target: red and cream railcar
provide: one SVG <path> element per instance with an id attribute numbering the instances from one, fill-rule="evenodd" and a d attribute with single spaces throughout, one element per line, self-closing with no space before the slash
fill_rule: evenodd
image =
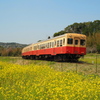
<path id="1" fill-rule="evenodd" d="M 23 47 L 22 53 L 22 57 L 28 59 L 52 59 L 52 60 L 54 59 L 56 61 L 66 61 L 70 60 L 73 61 L 77 61 L 80 57 L 85 55 L 86 53 L 86 36 L 82 34 L 72 33 L 67 33 L 65 34 L 60 36 L 54 37 L 56 38 L 49 39 L 45 41 L 37 42 L 39 43 L 32 44 L 24 48 Z"/>

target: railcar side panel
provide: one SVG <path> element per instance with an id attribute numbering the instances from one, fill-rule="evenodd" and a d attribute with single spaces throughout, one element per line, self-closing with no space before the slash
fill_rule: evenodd
<path id="1" fill-rule="evenodd" d="M 84 47 L 73 47 L 69 46 L 66 46 L 62 47 L 52 48 L 39 50 L 31 51 L 21 54 L 24 56 L 28 55 L 26 56 L 35 55 L 37 56 L 42 55 L 51 55 L 64 54 L 76 54 L 85 55 L 86 53 L 86 48 Z"/>

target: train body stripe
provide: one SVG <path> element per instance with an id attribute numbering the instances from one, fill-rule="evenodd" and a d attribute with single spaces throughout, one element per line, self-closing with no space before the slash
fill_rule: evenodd
<path id="1" fill-rule="evenodd" d="M 63 46 L 61 47 L 51 48 L 38 50 L 26 52 L 21 54 L 23 55 L 21 56 L 25 56 L 36 55 L 36 56 L 43 55 L 51 55 L 64 54 L 74 54 L 85 55 L 86 53 L 86 47 L 81 47 L 67 46 Z"/>

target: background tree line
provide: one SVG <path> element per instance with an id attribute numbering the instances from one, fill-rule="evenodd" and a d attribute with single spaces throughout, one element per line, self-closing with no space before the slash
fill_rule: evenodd
<path id="1" fill-rule="evenodd" d="M 66 27 L 65 29 L 58 32 L 54 33 L 53 37 L 54 37 L 67 33 L 76 33 L 85 34 L 87 37 L 87 52 L 95 53 L 96 52 L 100 53 L 100 20 L 96 20 L 92 22 L 75 23 Z"/>
<path id="2" fill-rule="evenodd" d="M 0 56 L 21 56 L 21 52 L 22 48 L 10 48 L 12 47 L 8 48 L 5 48 L 1 46 L 0 47 Z"/>
<path id="3" fill-rule="evenodd" d="M 6 43 L 0 42 L 0 56 L 21 56 L 21 52 L 23 47 L 28 46 L 25 44 L 21 44 L 12 42 L 10 43 Z"/>

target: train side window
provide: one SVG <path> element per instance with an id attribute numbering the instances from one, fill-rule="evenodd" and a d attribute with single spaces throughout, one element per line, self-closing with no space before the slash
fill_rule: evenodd
<path id="1" fill-rule="evenodd" d="M 37 51 L 38 49 L 38 44 L 37 46 Z"/>
<path id="2" fill-rule="evenodd" d="M 45 48 L 47 48 L 47 42 L 45 45 Z"/>
<path id="3" fill-rule="evenodd" d="M 35 45 L 35 49 L 36 51 L 36 47 Z"/>
<path id="4" fill-rule="evenodd" d="M 40 49 L 40 45 L 38 45 L 38 49 Z"/>
<path id="5" fill-rule="evenodd" d="M 48 42 L 47 44 L 47 49 L 48 47 Z"/>
<path id="6" fill-rule="evenodd" d="M 69 44 L 73 44 L 73 39 L 72 38 L 68 38 L 67 44 L 68 43 Z"/>
<path id="7" fill-rule="evenodd" d="M 52 45 L 50 41 L 50 49 Z"/>
<path id="8" fill-rule="evenodd" d="M 52 42 L 52 47 L 54 47 L 54 42 Z"/>
<path id="9" fill-rule="evenodd" d="M 42 50 L 44 47 L 42 43 L 42 45 Z"/>
<path id="10" fill-rule="evenodd" d="M 45 44 L 43 44 L 43 49 L 45 49 Z"/>
<path id="11" fill-rule="evenodd" d="M 52 42 L 50 42 L 50 46 L 51 44 L 50 48 L 52 48 Z"/>
<path id="12" fill-rule="evenodd" d="M 60 40 L 60 46 L 62 46 L 62 40 Z"/>
<path id="13" fill-rule="evenodd" d="M 41 45 L 41 50 L 42 48 L 42 43 Z"/>
<path id="14" fill-rule="evenodd" d="M 48 47 L 48 42 L 47 44 L 47 49 Z"/>
<path id="15" fill-rule="evenodd" d="M 49 42 L 48 44 L 48 49 L 49 47 Z"/>
<path id="16" fill-rule="evenodd" d="M 48 42 L 47 44 L 47 49 L 48 47 Z"/>
<path id="17" fill-rule="evenodd" d="M 59 47 L 59 39 L 57 42 L 57 47 Z"/>
<path id="18" fill-rule="evenodd" d="M 75 40 L 75 45 L 78 45 L 78 40 Z"/>
<path id="19" fill-rule="evenodd" d="M 36 47 L 34 45 L 34 50 L 36 50 Z"/>
<path id="20" fill-rule="evenodd" d="M 45 49 L 45 44 L 42 44 L 41 47 L 41 49 Z"/>
<path id="21" fill-rule="evenodd" d="M 32 47 L 30 47 L 30 52 L 32 49 Z"/>
<path id="22" fill-rule="evenodd" d="M 65 37 L 63 40 L 63 45 L 65 45 Z"/>
<path id="23" fill-rule="evenodd" d="M 41 50 L 41 46 L 40 44 L 40 48 Z"/>
<path id="24" fill-rule="evenodd" d="M 43 46 L 41 43 L 41 50 Z"/>
<path id="25" fill-rule="evenodd" d="M 83 39 L 80 40 L 80 45 L 84 46 L 85 44 L 85 40 Z"/>
<path id="26" fill-rule="evenodd" d="M 35 47 L 34 45 L 34 49 L 35 51 Z"/>
<path id="27" fill-rule="evenodd" d="M 55 42 L 55 47 L 56 45 L 56 40 Z"/>

